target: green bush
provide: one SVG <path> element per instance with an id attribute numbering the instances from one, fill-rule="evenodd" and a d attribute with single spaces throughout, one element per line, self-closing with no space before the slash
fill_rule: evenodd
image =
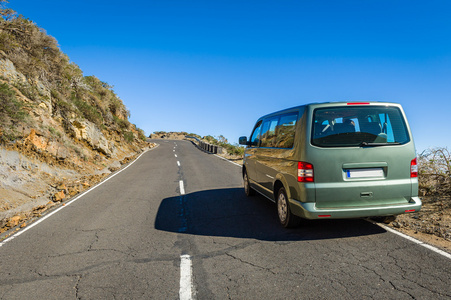
<path id="1" fill-rule="evenodd" d="M 72 112 L 74 110 L 71 104 L 63 100 L 56 100 L 54 103 L 56 107 L 63 111 L 68 112 Z"/>
<path id="2" fill-rule="evenodd" d="M 124 133 L 124 138 L 126 142 L 131 143 L 133 142 L 134 138 L 133 132 L 128 131 Z"/>
<path id="3" fill-rule="evenodd" d="M 128 120 L 124 120 L 119 118 L 115 116 L 113 116 L 113 118 L 116 124 L 118 125 L 120 129 L 125 130 L 129 127 L 130 123 Z"/>
<path id="4" fill-rule="evenodd" d="M 137 128 L 138 132 L 138 138 L 144 141 L 148 140 L 147 139 L 143 130 L 139 128 L 138 128 L 135 126 Z"/>
<path id="5" fill-rule="evenodd" d="M 75 98 L 74 100 L 73 98 L 73 102 L 84 118 L 85 118 L 95 124 L 101 126 L 99 125 L 103 124 L 103 119 L 102 114 L 98 112 L 98 110 L 87 102 L 82 100 L 82 99 Z"/>
<path id="6" fill-rule="evenodd" d="M 5 82 L 0 85 L 0 121 L 4 126 L 9 119 L 13 122 L 24 121 L 26 116 L 26 114 L 23 108 L 23 104 L 16 99 L 15 92 Z"/>

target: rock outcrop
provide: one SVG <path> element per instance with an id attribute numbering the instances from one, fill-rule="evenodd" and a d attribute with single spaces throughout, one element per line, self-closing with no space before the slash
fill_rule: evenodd
<path id="1" fill-rule="evenodd" d="M 68 128 L 73 135 L 76 139 L 84 141 L 90 145 L 94 149 L 109 157 L 111 154 L 108 141 L 101 131 L 97 127 L 95 124 L 86 120 L 70 120 Z M 110 143 L 114 143 L 113 141 Z"/>

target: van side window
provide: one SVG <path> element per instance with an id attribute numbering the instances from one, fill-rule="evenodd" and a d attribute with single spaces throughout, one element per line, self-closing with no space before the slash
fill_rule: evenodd
<path id="1" fill-rule="evenodd" d="M 269 119 L 264 121 L 262 126 L 261 139 L 261 147 L 275 147 L 276 141 L 276 130 L 278 123 L 278 118 L 272 118 L 274 119 Z"/>
<path id="2" fill-rule="evenodd" d="M 258 147 L 259 145 L 259 141 L 262 122 L 261 120 L 260 122 L 258 122 L 254 129 L 252 134 L 251 135 L 250 141 L 251 143 L 251 147 Z"/>
<path id="3" fill-rule="evenodd" d="M 295 127 L 298 116 L 297 114 L 288 114 L 290 115 L 285 115 L 280 118 L 279 124 L 277 127 L 277 133 L 275 147 L 280 148 L 292 148 L 294 143 Z"/>

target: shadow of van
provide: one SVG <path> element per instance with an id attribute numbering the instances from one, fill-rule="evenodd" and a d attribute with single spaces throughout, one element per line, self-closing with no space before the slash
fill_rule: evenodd
<path id="1" fill-rule="evenodd" d="M 376 225 L 361 219 L 333 220 L 303 220 L 299 228 L 285 229 L 280 225 L 277 217 L 275 204 L 260 196 L 246 197 L 242 188 L 229 188 L 227 189 L 217 189 L 201 191 L 175 197 L 167 198 L 162 201 L 158 210 L 155 223 L 155 229 L 164 231 L 204 236 L 214 236 L 240 238 L 248 238 L 269 241 L 315 240 L 354 237 L 378 234 L 386 232 L 385 230 Z"/>

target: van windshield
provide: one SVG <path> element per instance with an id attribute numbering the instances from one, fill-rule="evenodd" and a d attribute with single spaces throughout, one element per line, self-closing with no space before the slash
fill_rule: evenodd
<path id="1" fill-rule="evenodd" d="M 402 113 L 397 107 L 377 106 L 356 106 L 354 107 L 332 107 L 315 109 L 313 115 L 313 121 L 311 141 L 313 145 L 321 147 L 344 147 L 367 146 L 380 146 L 404 144 L 410 141 L 408 131 Z"/>

